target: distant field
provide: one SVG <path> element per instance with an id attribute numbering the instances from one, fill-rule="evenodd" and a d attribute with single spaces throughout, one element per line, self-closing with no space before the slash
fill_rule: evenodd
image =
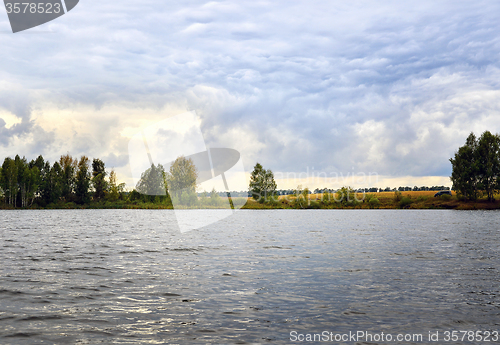
<path id="1" fill-rule="evenodd" d="M 404 192 L 401 192 L 402 196 L 405 197 L 415 198 L 422 197 L 433 197 L 438 191 L 408 191 Z M 365 195 L 373 195 L 380 200 L 383 199 L 393 199 L 395 195 L 394 191 L 389 192 L 385 192 L 371 193 L 370 192 L 362 193 L 357 193 L 357 198 L 361 200 L 363 198 L 363 194 Z M 322 194 L 310 194 L 309 197 L 310 200 L 318 200 L 322 198 Z M 284 195 L 279 197 L 279 199 L 287 199 L 294 198 L 294 195 Z M 456 193 L 452 191 L 452 195 L 455 197 Z"/>
<path id="2" fill-rule="evenodd" d="M 288 195 L 280 196 L 278 202 L 274 204 L 260 204 L 250 197 L 244 208 L 251 209 L 295 208 L 313 208 L 332 209 L 345 208 L 366 209 L 370 208 L 385 209 L 393 209 L 398 208 L 403 209 L 500 209 L 500 195 L 495 196 L 496 202 L 487 202 L 484 196 L 476 201 L 462 201 L 458 199 L 456 193 L 452 192 L 452 196 L 446 195 L 438 197 L 433 197 L 438 191 L 411 191 L 401 192 L 401 195 L 396 195 L 394 191 L 389 192 L 369 193 L 357 193 L 356 198 L 359 201 L 349 205 L 340 204 L 334 200 L 323 202 L 322 199 L 323 194 L 310 194 L 309 197 L 310 202 L 306 204 L 301 203 L 297 206 L 295 195 Z M 368 202 L 372 198 L 379 200 L 374 203 Z"/>
<path id="3" fill-rule="evenodd" d="M 401 193 L 403 197 L 407 196 L 411 198 L 417 198 L 421 196 L 434 197 L 434 195 L 438 192 L 436 191 L 403 191 L 405 192 L 401 192 Z M 366 193 L 366 195 L 371 194 L 375 195 L 378 199 L 385 198 L 394 198 L 396 192 L 392 191 L 390 192 L 368 193 Z M 451 195 L 455 196 L 456 194 L 453 190 Z"/>

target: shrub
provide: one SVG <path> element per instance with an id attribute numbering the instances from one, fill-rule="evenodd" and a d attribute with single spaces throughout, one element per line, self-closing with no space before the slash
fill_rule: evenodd
<path id="1" fill-rule="evenodd" d="M 426 201 L 428 198 L 429 197 L 424 196 L 420 196 L 416 199 L 416 203 L 417 201 L 418 203 Z"/>
<path id="2" fill-rule="evenodd" d="M 399 191 L 395 191 L 394 194 L 394 201 L 399 202 L 403 199 L 402 193 Z"/>
<path id="3" fill-rule="evenodd" d="M 399 202 L 399 207 L 401 208 L 405 208 L 414 202 L 409 198 L 407 197 L 403 197 Z"/>
<path id="4" fill-rule="evenodd" d="M 328 192 L 325 192 L 322 194 L 321 201 L 323 204 L 328 205 L 332 202 L 333 198 L 333 196 L 332 194 Z"/>
<path id="5" fill-rule="evenodd" d="M 440 199 L 446 201 L 452 200 L 451 199 L 451 195 L 445 194 L 444 194 L 440 196 Z"/>
<path id="6" fill-rule="evenodd" d="M 380 202 L 378 198 L 372 197 L 371 197 L 368 202 L 371 209 L 372 208 L 378 208 L 380 206 Z"/>
<path id="7" fill-rule="evenodd" d="M 216 192 L 214 188 L 213 188 L 210 194 L 210 204 L 215 207 L 219 206 L 221 203 L 221 199 L 217 192 Z M 259 201 L 260 203 L 260 200 Z"/>
<path id="8" fill-rule="evenodd" d="M 314 209 L 319 209 L 320 207 L 320 203 L 316 201 L 310 201 L 309 207 L 307 208 Z"/>
<path id="9" fill-rule="evenodd" d="M 180 204 L 180 200 L 179 199 L 177 196 L 178 195 L 174 195 L 171 199 L 172 199 L 172 203 L 175 205 L 179 205 Z"/>
<path id="10" fill-rule="evenodd" d="M 293 206 L 296 208 L 307 208 L 310 204 L 309 194 L 309 190 L 310 189 L 306 188 L 303 190 L 301 190 L 301 186 L 299 186 L 295 192 L 296 197 L 294 201 L 293 202 Z"/>
<path id="11" fill-rule="evenodd" d="M 364 202 L 365 201 L 369 203 L 371 199 L 375 198 L 375 195 L 373 194 L 366 194 L 365 198 Z"/>
<path id="12" fill-rule="evenodd" d="M 140 200 L 141 198 L 141 194 L 134 189 L 133 191 L 132 189 L 132 193 L 131 191 L 128 196 L 128 200 L 131 201 Z"/>
<path id="13" fill-rule="evenodd" d="M 271 196 L 271 198 L 270 196 L 266 202 L 266 204 L 270 205 L 270 206 L 274 207 L 278 206 L 278 197 L 276 196 Z"/>
<path id="14" fill-rule="evenodd" d="M 355 207 L 359 205 L 361 203 L 355 199 L 353 200 L 352 200 L 346 203 L 345 206 L 351 207 Z"/>
<path id="15" fill-rule="evenodd" d="M 355 200 L 355 195 L 354 190 L 350 187 L 342 187 L 341 189 L 337 191 L 335 199 L 336 202 L 338 202 L 344 206 L 352 206 L 357 204 L 358 203 L 356 199 Z"/>

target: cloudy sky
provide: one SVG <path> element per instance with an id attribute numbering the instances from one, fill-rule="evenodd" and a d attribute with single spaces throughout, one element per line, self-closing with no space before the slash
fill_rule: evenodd
<path id="1" fill-rule="evenodd" d="M 0 157 L 22 155 L 30 159 L 41 154 L 52 162 L 62 154 L 103 158 L 108 168 L 114 167 L 122 180 L 131 183 L 128 153 L 129 139 L 143 128 L 186 111 L 196 111 L 201 120 L 201 128 L 208 147 L 227 147 L 239 150 L 247 171 L 258 161 L 281 177 L 307 172 L 332 176 L 377 173 L 379 180 L 371 184 L 379 187 L 404 185 L 449 184 L 450 166 L 449 159 L 471 131 L 479 134 L 485 130 L 500 132 L 500 40 L 500 3 L 493 1 L 207 1 L 124 0 L 114 1 L 82 0 L 71 12 L 53 21 L 27 31 L 12 34 L 5 9 L 0 8 Z M 280 180 L 277 187 L 292 187 L 298 182 Z M 306 181 L 313 188 L 333 181 Z"/>

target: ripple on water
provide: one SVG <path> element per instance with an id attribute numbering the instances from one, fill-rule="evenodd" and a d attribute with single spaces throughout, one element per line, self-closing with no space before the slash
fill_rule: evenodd
<path id="1" fill-rule="evenodd" d="M 3 245 L 0 255 L 1 268 L 0 297 L 0 344 L 50 343 L 264 343 L 290 343 L 289 331 L 309 332 L 362 330 L 375 332 L 426 333 L 430 330 L 497 330 L 500 290 L 498 230 L 500 226 L 500 212 L 410 211 L 243 211 L 210 227 L 182 234 L 177 232 L 172 211 L 142 210 L 56 210 L 52 211 L 4 211 L 0 235 Z"/>

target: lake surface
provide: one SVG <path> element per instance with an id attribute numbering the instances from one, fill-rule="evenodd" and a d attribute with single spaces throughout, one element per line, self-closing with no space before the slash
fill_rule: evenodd
<path id="1" fill-rule="evenodd" d="M 298 337 L 327 331 L 336 334 L 358 332 L 394 334 L 423 334 L 426 344 L 429 331 L 438 332 L 441 344 L 446 331 L 500 332 L 500 211 L 399 210 L 240 210 L 234 216 L 202 229 L 181 233 L 177 229 L 174 212 L 167 210 L 41 210 L 37 211 L 0 211 L 0 344 L 201 344 L 300 343 Z M 494 343 L 492 334 L 489 341 L 449 341 L 445 343 Z M 203 211 L 184 211 L 193 213 L 193 217 L 205 217 Z M 399 342 L 404 344 L 423 343 L 411 340 Z"/>

